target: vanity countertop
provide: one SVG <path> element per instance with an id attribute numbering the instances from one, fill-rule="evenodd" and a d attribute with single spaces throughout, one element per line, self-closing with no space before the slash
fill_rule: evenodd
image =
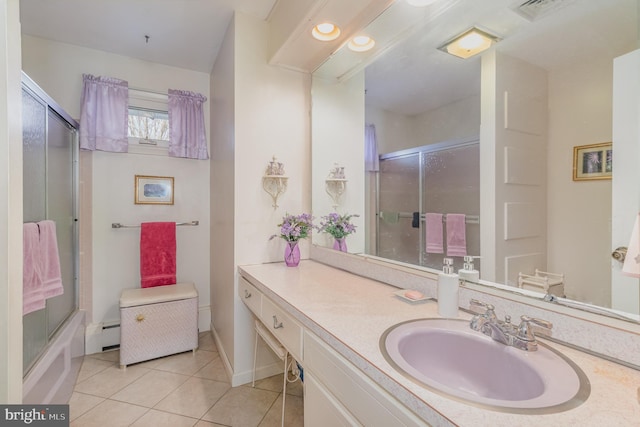
<path id="1" fill-rule="evenodd" d="M 379 348 L 379 339 L 386 329 L 400 322 L 421 318 L 438 317 L 436 301 L 431 300 L 409 303 L 394 295 L 397 288 L 310 260 L 303 260 L 297 268 L 287 267 L 282 263 L 239 266 L 240 273 L 268 297 L 278 303 L 301 323 L 362 370 L 374 381 L 430 424 L 437 426 L 515 426 L 569 425 L 592 426 L 640 426 L 640 371 L 629 368 L 553 342 L 545 342 L 571 359 L 587 374 L 591 384 L 591 394 L 585 403 L 576 408 L 561 413 L 540 415 L 520 415 L 484 409 L 450 399 L 408 380 L 387 363 Z M 460 312 L 461 317 L 470 317 L 467 313 Z"/>

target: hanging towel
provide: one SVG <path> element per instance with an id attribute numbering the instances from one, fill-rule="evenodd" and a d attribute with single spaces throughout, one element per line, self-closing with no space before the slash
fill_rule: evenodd
<path id="1" fill-rule="evenodd" d="M 435 213 L 425 213 L 425 230 L 426 252 L 430 253 L 443 254 L 443 220 L 442 222 L 443 215 Z"/>
<path id="2" fill-rule="evenodd" d="M 175 284 L 176 282 L 176 222 L 151 222 L 151 223 L 141 223 L 140 252 L 140 263 L 141 287 L 143 288 Z"/>
<path id="3" fill-rule="evenodd" d="M 36 223 L 39 229 L 40 251 L 42 270 L 42 291 L 45 299 L 57 296 L 62 295 L 64 291 L 61 275 L 61 271 L 59 253 L 56 232 L 56 225 L 54 221 L 50 220 L 46 220 Z"/>
<path id="4" fill-rule="evenodd" d="M 45 299 L 42 290 L 42 268 L 40 252 L 39 235 L 38 227 L 36 223 L 25 223 L 23 226 L 23 315 L 45 308 Z"/>
<path id="5" fill-rule="evenodd" d="M 447 241 L 447 256 L 458 256 L 462 257 L 467 255 L 466 242 L 466 231 L 465 214 L 447 214 L 446 217 Z"/>

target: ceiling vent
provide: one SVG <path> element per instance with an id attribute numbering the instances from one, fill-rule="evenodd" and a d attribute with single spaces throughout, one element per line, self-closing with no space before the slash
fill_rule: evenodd
<path id="1" fill-rule="evenodd" d="M 534 21 L 548 15 L 573 2 L 575 0 L 528 0 L 523 3 L 513 8 L 519 14 L 530 21 Z"/>

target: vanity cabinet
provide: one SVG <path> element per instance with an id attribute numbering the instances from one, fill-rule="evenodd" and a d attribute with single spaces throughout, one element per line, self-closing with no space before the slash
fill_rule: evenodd
<path id="1" fill-rule="evenodd" d="M 348 425 L 381 426 L 426 426 L 426 423 L 415 415 L 348 361 L 311 332 L 305 330 L 304 337 L 305 357 L 304 361 L 305 377 L 305 395 L 304 402 L 305 426 Z M 336 423 L 327 423 L 323 417 L 336 420 Z"/>
<path id="2" fill-rule="evenodd" d="M 241 276 L 239 280 L 238 294 L 245 304 L 273 335 L 304 368 L 304 410 L 306 427 L 343 426 L 425 426 L 426 424 L 382 388 L 376 384 L 345 358 L 335 351 L 314 333 L 305 328 L 281 307 Z"/>
<path id="3" fill-rule="evenodd" d="M 240 297 L 245 304 L 266 327 L 269 332 L 279 341 L 296 360 L 303 361 L 302 344 L 302 326 L 244 278 L 240 276 L 238 291 Z"/>

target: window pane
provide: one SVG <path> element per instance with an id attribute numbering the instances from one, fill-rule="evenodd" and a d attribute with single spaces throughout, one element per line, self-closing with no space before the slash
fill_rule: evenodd
<path id="1" fill-rule="evenodd" d="M 168 112 L 164 111 L 151 110 L 138 108 L 129 108 L 128 123 L 128 137 L 154 140 L 169 141 L 169 129 Z"/>

